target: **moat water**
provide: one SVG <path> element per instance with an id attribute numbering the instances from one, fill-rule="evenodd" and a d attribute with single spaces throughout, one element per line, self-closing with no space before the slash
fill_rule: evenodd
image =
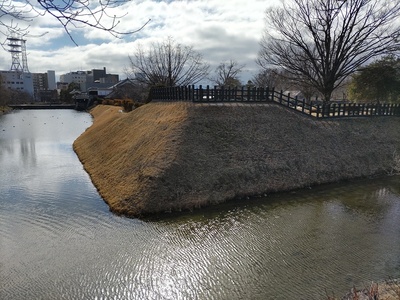
<path id="1" fill-rule="evenodd" d="M 326 299 L 326 293 L 340 297 L 354 285 L 362 287 L 374 280 L 400 277 L 400 176 L 393 176 L 318 187 L 293 193 L 269 195 L 264 198 L 236 201 L 178 216 L 169 215 L 161 220 L 139 220 L 113 215 L 100 197 L 72 148 L 72 143 L 92 122 L 90 114 L 68 110 L 24 110 L 0 116 L 0 299 Z"/>

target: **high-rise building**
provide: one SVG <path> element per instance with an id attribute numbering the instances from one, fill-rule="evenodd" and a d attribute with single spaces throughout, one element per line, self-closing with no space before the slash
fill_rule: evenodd
<path id="1" fill-rule="evenodd" d="M 56 93 L 53 92 L 57 89 L 55 77 L 55 71 L 51 70 L 50 70 L 45 73 L 32 73 L 34 93 L 35 100 L 40 101 L 54 101 L 56 97 Z"/>
<path id="2" fill-rule="evenodd" d="M 48 70 L 47 72 L 47 76 L 48 88 L 49 90 L 53 90 L 57 89 L 56 80 L 55 71 L 53 70 Z"/>

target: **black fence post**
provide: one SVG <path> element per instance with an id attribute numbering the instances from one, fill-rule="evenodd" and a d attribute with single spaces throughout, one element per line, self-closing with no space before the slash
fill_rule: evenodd
<path id="1" fill-rule="evenodd" d="M 267 86 L 265 90 L 265 99 L 268 103 L 269 99 L 269 87 Z"/>
<path id="2" fill-rule="evenodd" d="M 214 99 L 212 100 L 217 102 L 222 100 L 221 95 L 220 87 L 216 86 L 215 85 L 213 89 L 214 95 Z"/>
<path id="3" fill-rule="evenodd" d="M 202 87 L 202 99 L 199 100 L 203 102 L 208 102 L 212 100 L 210 94 L 211 96 L 212 92 L 210 90 L 209 84 L 208 86 L 207 84 L 205 88 Z"/>
<path id="4" fill-rule="evenodd" d="M 290 101 L 290 91 L 286 96 L 286 106 L 289 107 Z"/>
<path id="5" fill-rule="evenodd" d="M 236 85 L 234 88 L 233 99 L 235 102 L 238 101 L 238 88 Z"/>
<path id="6" fill-rule="evenodd" d="M 334 103 L 331 108 L 332 108 L 332 117 L 335 117 L 337 113 L 337 105 L 338 104 Z"/>
<path id="7" fill-rule="evenodd" d="M 196 90 L 195 85 L 192 85 L 192 101 L 198 101 L 197 96 L 197 94 Z"/>
<path id="8" fill-rule="evenodd" d="M 203 96 L 203 92 L 202 85 L 199 85 L 198 92 L 198 97 L 199 101 L 204 101 Z"/>
<path id="9" fill-rule="evenodd" d="M 168 88 L 156 88 L 158 91 L 158 100 L 164 100 L 166 96 L 166 91 L 167 93 L 166 89 Z"/>
<path id="10" fill-rule="evenodd" d="M 259 94 L 259 101 L 265 101 L 265 94 L 264 89 L 265 88 L 262 87 L 258 88 Z"/>
<path id="11" fill-rule="evenodd" d="M 316 106 L 317 110 L 316 108 L 316 117 L 319 118 L 320 110 L 320 106 L 318 103 Z"/>
<path id="12" fill-rule="evenodd" d="M 271 101 L 274 102 L 275 100 L 275 89 L 273 86 L 270 92 L 271 94 Z"/>
<path id="13" fill-rule="evenodd" d="M 166 92 L 164 96 L 164 99 L 162 100 L 169 100 L 173 98 L 173 95 L 171 87 L 166 87 Z"/>
<path id="14" fill-rule="evenodd" d="M 150 88 L 150 90 L 148 96 L 148 100 L 151 101 L 153 100 L 154 96 L 153 97 L 154 92 L 154 88 Z"/>
<path id="15" fill-rule="evenodd" d="M 180 87 L 181 99 L 182 101 L 186 101 L 187 100 L 185 96 L 185 87 L 183 86 Z"/>

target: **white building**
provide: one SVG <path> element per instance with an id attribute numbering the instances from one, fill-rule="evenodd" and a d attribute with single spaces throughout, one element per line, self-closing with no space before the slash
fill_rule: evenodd
<path id="1" fill-rule="evenodd" d="M 73 82 L 82 85 L 86 83 L 86 79 L 87 75 L 85 71 L 79 71 L 75 72 L 72 72 L 60 75 L 60 82 L 68 83 L 72 83 Z"/>
<path id="2" fill-rule="evenodd" d="M 34 95 L 33 78 L 31 73 L 23 73 L 15 71 L 0 71 L 1 81 L 3 86 L 7 88 L 24 92 L 26 92 L 33 96 Z"/>
<path id="3" fill-rule="evenodd" d="M 71 72 L 64 74 L 60 75 L 60 82 L 69 84 L 73 82 L 79 84 L 81 91 L 85 91 L 91 87 L 95 84 L 102 83 L 100 84 L 110 85 L 115 84 L 119 82 L 119 75 L 115 74 L 107 74 L 105 66 L 103 69 L 94 69 L 86 71 L 81 71 Z"/>

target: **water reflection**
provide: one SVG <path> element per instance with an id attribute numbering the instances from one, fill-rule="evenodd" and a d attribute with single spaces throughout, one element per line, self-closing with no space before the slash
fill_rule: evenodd
<path id="1" fill-rule="evenodd" d="M 111 214 L 93 186 L 72 149 L 72 142 L 91 122 L 89 114 L 70 111 L 21 111 L 0 118 L 0 299 L 325 299 L 325 290 L 341 295 L 354 284 L 363 286 L 367 281 L 400 276 L 400 177 L 392 177 L 357 182 L 350 184 L 332 185 L 294 193 L 275 195 L 243 202 L 236 201 L 184 215 L 172 215 L 168 218 L 145 221 L 120 217 Z"/>
<path id="2" fill-rule="evenodd" d="M 36 164 L 36 157 L 35 140 L 33 139 L 22 139 L 20 142 L 21 155 L 22 161 L 25 164 L 32 164 L 34 167 Z"/>

